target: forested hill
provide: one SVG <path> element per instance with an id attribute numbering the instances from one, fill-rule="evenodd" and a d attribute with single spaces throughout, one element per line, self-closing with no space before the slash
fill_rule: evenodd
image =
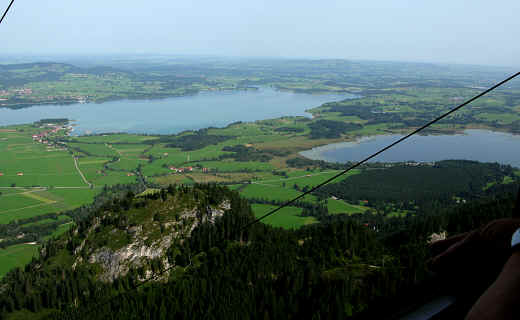
<path id="1" fill-rule="evenodd" d="M 414 163 L 408 164 L 400 164 L 386 168 L 372 169 L 366 170 L 360 175 L 356 175 L 337 183 L 327 185 L 315 193 L 324 197 L 334 196 L 352 202 L 364 201 L 368 205 L 382 211 L 387 207 L 391 207 L 403 210 L 421 211 L 445 208 L 459 202 L 464 202 L 482 197 L 495 191 L 489 189 L 505 181 L 513 182 L 517 177 L 513 167 L 496 163 L 480 163 L 475 161 L 461 160 L 447 160 L 429 164 Z"/>
<path id="2" fill-rule="evenodd" d="M 405 297 L 410 288 L 430 276 L 423 265 L 428 255 L 426 243 L 429 234 L 440 229 L 465 230 L 495 218 L 510 215 L 515 196 L 510 194 L 429 215 L 388 220 L 382 224 L 365 225 L 364 217 L 330 216 L 321 223 L 296 230 L 285 230 L 258 223 L 245 230 L 241 228 L 253 219 L 249 204 L 234 192 L 217 185 L 196 185 L 192 187 L 178 186 L 136 196 L 131 193 L 109 201 L 77 219 L 76 226 L 60 238 L 50 241 L 42 247 L 41 255 L 24 268 L 11 271 L 0 283 L 0 319 L 214 319 L 344 318 L 350 316 L 391 312 L 400 303 L 390 306 L 387 302 L 397 297 Z M 145 286 L 134 288 L 156 274 L 161 274 Z"/>

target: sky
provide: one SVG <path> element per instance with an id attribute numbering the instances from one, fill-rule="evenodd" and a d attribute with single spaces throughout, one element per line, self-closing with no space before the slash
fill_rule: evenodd
<path id="1" fill-rule="evenodd" d="M 514 16 L 520 12 L 520 1 L 516 0 L 319 0 L 149 0 L 36 0 L 28 1 L 16 0 L 0 28 L 0 53 L 16 55 L 62 54 L 133 54 L 198 55 L 253 57 L 314 58 L 330 58 L 490 65 L 520 67 L 520 19 Z M 1 11 L 8 6 L 10 0 L 0 0 Z"/>

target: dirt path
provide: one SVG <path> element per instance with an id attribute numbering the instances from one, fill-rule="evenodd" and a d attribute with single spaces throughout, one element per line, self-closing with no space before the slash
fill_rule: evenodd
<path id="1" fill-rule="evenodd" d="M 23 195 L 27 193 L 44 191 L 48 188 L 40 187 L 36 189 L 27 190 L 23 192 L 19 192 L 6 194 L 2 194 L 2 198 L 12 196 L 16 196 Z M 13 187 L 0 187 L 0 189 L 10 189 Z"/>
<path id="2" fill-rule="evenodd" d="M 42 204 L 33 205 L 20 208 L 6 210 L 4 211 L 0 211 L 0 214 L 4 214 L 5 213 L 18 211 L 26 209 L 31 208 L 39 207 L 49 205 L 54 203 L 40 203 Z"/>
<path id="3" fill-rule="evenodd" d="M 51 204 L 51 203 L 55 203 L 58 201 L 50 199 L 37 194 L 35 193 L 37 192 L 41 192 L 45 190 L 35 190 L 37 191 L 32 191 L 20 193 L 26 197 L 31 198 L 37 200 L 41 202 Z"/>
<path id="4" fill-rule="evenodd" d="M 73 156 L 75 166 L 78 172 L 82 178 L 85 183 L 86 184 L 90 187 L 94 186 L 89 182 L 88 181 L 85 177 L 84 175 L 79 168 L 78 162 L 77 161 L 77 157 Z"/>

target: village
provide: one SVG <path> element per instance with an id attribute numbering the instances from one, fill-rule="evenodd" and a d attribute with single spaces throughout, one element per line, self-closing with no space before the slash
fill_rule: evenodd
<path id="1" fill-rule="evenodd" d="M 195 169 L 191 166 L 185 167 L 180 167 L 178 168 L 174 166 L 169 166 L 168 168 L 171 172 L 172 170 L 172 174 L 177 173 L 182 173 L 193 172 L 194 170 Z M 200 168 L 202 173 L 207 173 L 211 170 L 208 168 Z"/>
<path id="2" fill-rule="evenodd" d="M 71 133 L 73 129 L 74 128 L 70 125 L 62 125 L 50 123 L 48 123 L 41 126 L 39 127 L 41 128 L 45 128 L 49 129 L 38 134 L 32 136 L 33 141 L 40 142 L 38 143 L 46 144 L 49 146 L 54 146 L 55 144 L 51 142 L 47 139 L 50 134 L 56 134 L 61 130 L 65 130 L 65 134 L 67 135 Z M 64 143 L 60 143 L 58 144 L 62 144 Z"/>
<path id="3" fill-rule="evenodd" d="M 34 123 L 34 127 L 40 128 L 39 132 L 31 135 L 32 141 L 35 143 L 44 145 L 47 152 L 56 151 L 67 151 L 67 143 L 54 138 L 58 135 L 69 135 L 73 130 L 73 126 L 69 124 L 68 120 L 64 119 L 44 119 Z M 181 174 L 192 173 L 196 171 L 204 173 L 208 173 L 211 171 L 209 168 L 188 166 L 184 167 L 178 167 L 171 165 L 164 165 L 170 172 L 170 174 Z M 0 177 L 9 176 L 24 176 L 24 171 L 6 172 L 0 169 Z M 97 175 L 107 176 L 107 172 L 102 169 L 96 171 Z M 127 177 L 136 176 L 136 171 L 125 172 Z M 167 157 L 169 153 L 165 153 L 163 156 Z M 108 146 L 112 149 L 112 145 Z"/>
<path id="4" fill-rule="evenodd" d="M 0 90 L 0 106 L 8 106 L 17 105 L 23 103 L 29 103 L 42 104 L 70 102 L 85 103 L 88 101 L 88 96 L 78 95 L 62 95 L 58 96 L 54 95 L 39 95 L 30 88 L 24 88 L 15 88 L 7 90 Z"/>
<path id="5" fill-rule="evenodd" d="M 57 134 L 61 130 L 65 130 L 66 134 L 68 134 L 73 130 L 72 126 L 65 124 L 64 125 L 49 123 L 47 123 L 40 126 L 39 128 L 44 129 L 48 129 L 37 134 L 32 135 L 32 139 L 34 142 L 42 144 L 46 146 L 46 151 L 50 152 L 53 151 L 62 151 L 66 150 L 64 143 L 60 142 L 53 142 L 48 139 L 51 134 Z M 17 176 L 24 176 L 24 172 L 18 170 L 16 173 Z M 0 177 L 6 176 L 7 174 L 6 172 L 0 171 Z"/>
<path id="6" fill-rule="evenodd" d="M 171 166 L 170 165 L 169 170 L 173 171 L 173 173 L 180 173 L 187 172 L 191 172 L 193 171 L 193 167 L 187 167 L 177 168 L 173 166 Z"/>

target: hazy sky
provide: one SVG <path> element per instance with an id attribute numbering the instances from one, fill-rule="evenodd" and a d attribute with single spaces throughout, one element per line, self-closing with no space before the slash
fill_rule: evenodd
<path id="1" fill-rule="evenodd" d="M 394 60 L 520 66 L 520 0 L 343 0 L 339 1 L 325 0 L 141 0 L 16 0 L 10 12 L 0 27 L 0 53 L 19 54 L 145 53 L 214 55 L 227 56 L 338 58 L 376 60 Z M 2 13 L 10 0 L 0 0 Z"/>

